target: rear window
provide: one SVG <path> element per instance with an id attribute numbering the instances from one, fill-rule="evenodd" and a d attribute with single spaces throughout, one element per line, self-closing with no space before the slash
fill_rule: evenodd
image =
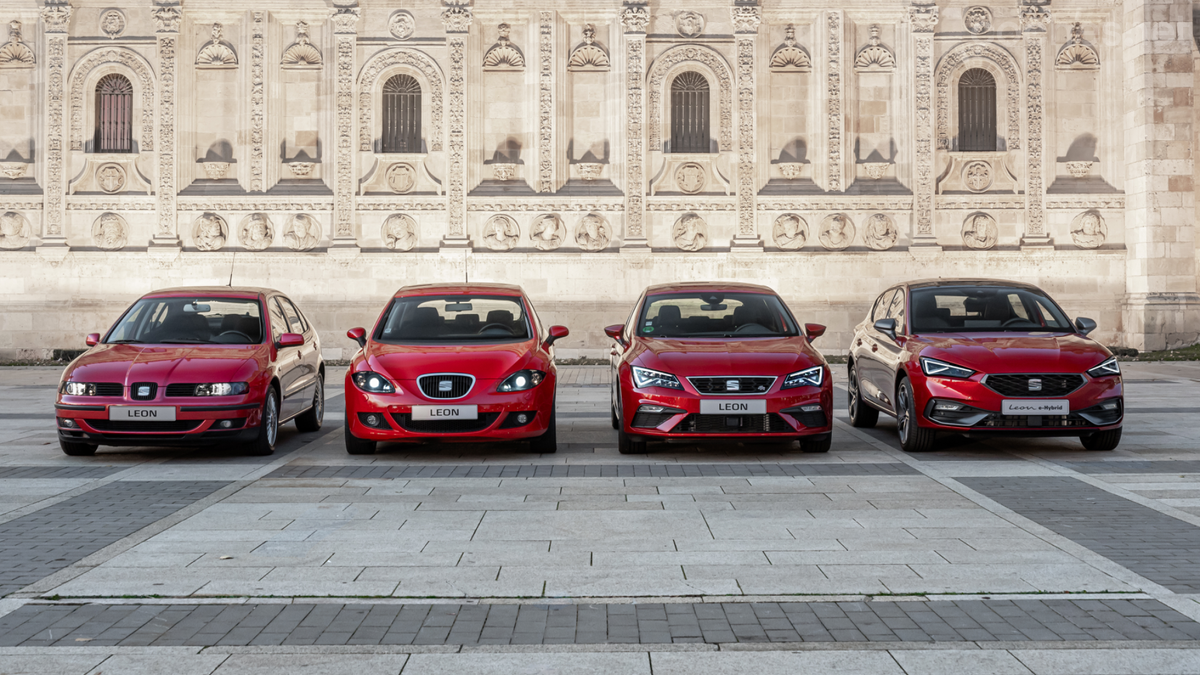
<path id="1" fill-rule="evenodd" d="M 418 296 L 393 299 L 374 336 L 377 341 L 387 343 L 462 342 L 469 343 L 496 343 L 529 340 L 531 335 L 528 317 L 520 298 L 511 296 L 455 296 Z"/>
<path id="2" fill-rule="evenodd" d="M 795 322 L 778 297 L 766 294 L 748 293 L 694 292 L 649 296 L 635 330 L 639 336 L 650 338 L 707 337 L 763 337 L 798 335 Z"/>

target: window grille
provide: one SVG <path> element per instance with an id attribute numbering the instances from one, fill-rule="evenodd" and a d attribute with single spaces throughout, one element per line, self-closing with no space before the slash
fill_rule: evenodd
<path id="1" fill-rule="evenodd" d="M 994 77 L 986 70 L 977 68 L 968 70 L 960 78 L 958 87 L 959 101 L 959 127 L 958 150 L 963 151 L 997 151 L 997 132 L 996 85 Z"/>
<path id="2" fill-rule="evenodd" d="M 710 124 L 709 85 L 707 79 L 697 72 L 685 72 L 674 78 L 671 87 L 671 133 L 670 148 L 671 152 L 686 153 L 710 153 Z"/>
<path id="3" fill-rule="evenodd" d="M 386 153 L 421 153 L 421 87 L 414 77 L 406 75 L 396 75 L 387 80 L 383 89 L 383 108 L 382 151 Z"/>
<path id="4" fill-rule="evenodd" d="M 96 125 L 94 143 L 94 151 L 108 153 L 128 153 L 133 151 L 132 132 L 132 85 L 126 77 L 118 74 L 111 74 L 101 78 L 96 87 Z"/>

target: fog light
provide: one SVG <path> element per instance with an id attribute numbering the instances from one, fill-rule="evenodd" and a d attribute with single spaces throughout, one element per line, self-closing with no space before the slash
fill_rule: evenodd
<path id="1" fill-rule="evenodd" d="M 59 421 L 62 427 L 73 429 L 78 428 L 78 426 L 73 419 L 65 418 L 60 418 Z"/>
<path id="2" fill-rule="evenodd" d="M 940 401 L 935 404 L 934 409 L 937 411 L 953 412 L 962 410 L 964 406 L 962 404 L 951 402 L 946 402 Z"/>
<path id="3" fill-rule="evenodd" d="M 232 421 L 228 420 L 222 420 L 219 424 L 220 427 L 224 429 L 228 429 L 232 427 Z"/>
<path id="4" fill-rule="evenodd" d="M 522 413 L 516 417 L 518 424 L 523 424 L 527 423 L 529 418 L 526 414 Z"/>
<path id="5" fill-rule="evenodd" d="M 641 405 L 638 410 L 639 413 L 660 414 L 667 410 L 664 406 L 656 405 Z"/>
<path id="6" fill-rule="evenodd" d="M 379 426 L 381 420 L 379 416 L 375 414 L 368 414 L 365 419 L 366 423 L 370 426 L 375 427 Z"/>
<path id="7" fill-rule="evenodd" d="M 1099 406 L 1102 410 L 1115 410 L 1119 407 L 1117 401 L 1110 401 L 1103 403 Z"/>
<path id="8" fill-rule="evenodd" d="M 822 412 L 822 406 L 818 404 L 810 404 L 801 406 L 801 410 L 804 412 Z"/>

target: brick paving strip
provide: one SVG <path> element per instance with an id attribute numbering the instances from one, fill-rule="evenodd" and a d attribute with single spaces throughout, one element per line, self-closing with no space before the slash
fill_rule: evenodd
<path id="1" fill-rule="evenodd" d="M 83 604 L 29 604 L 0 619 L 0 647 L 100 646 L 415 645 L 679 643 L 897 642 L 1078 641 L 1199 640 L 1200 624 L 1155 600 L 993 600 L 757 603 L 536 604 Z"/>
<path id="2" fill-rule="evenodd" d="M 0 598 L 56 572 L 211 494 L 229 483 L 216 481 L 115 481 L 7 522 L 0 525 Z"/>
<path id="3" fill-rule="evenodd" d="M 1200 473 L 1200 460 L 1151 460 L 1147 461 L 1133 460 L 1106 461 L 1056 462 L 1060 465 L 1083 474 L 1093 475 L 1098 474 L 1167 474 Z"/>
<path id="4" fill-rule="evenodd" d="M 1177 593 L 1200 593 L 1200 527 L 1193 525 L 1070 477 L 961 477 L 958 481 L 1023 516 L 1122 566 L 1143 577 Z"/>
<path id="5" fill-rule="evenodd" d="M 911 476 L 921 475 L 917 470 L 903 463 L 816 463 L 812 464 L 615 464 L 447 465 L 287 465 L 272 472 L 264 478 L 312 479 L 317 478 L 392 479 L 437 478 L 644 478 L 730 477 Z"/>
<path id="6" fill-rule="evenodd" d="M 125 470 L 130 467 L 110 466 L 96 466 L 81 465 L 77 466 L 0 466 L 0 479 L 100 479 Z"/>

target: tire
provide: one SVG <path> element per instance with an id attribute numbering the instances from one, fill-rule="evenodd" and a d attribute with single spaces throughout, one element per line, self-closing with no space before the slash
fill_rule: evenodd
<path id="1" fill-rule="evenodd" d="M 98 449 L 98 445 L 86 443 L 68 441 L 60 439 L 60 447 L 63 453 L 69 456 L 93 456 Z"/>
<path id="2" fill-rule="evenodd" d="M 318 432 L 321 428 L 323 423 L 324 403 L 324 391 L 323 382 L 324 378 L 323 374 L 318 374 L 318 376 L 312 404 L 309 410 L 297 417 L 295 421 L 298 430 L 305 433 Z"/>
<path id="3" fill-rule="evenodd" d="M 351 431 L 349 420 L 344 425 L 345 439 L 345 445 L 347 453 L 353 455 L 371 455 L 375 453 L 377 444 L 376 441 L 360 439 L 354 436 Z"/>
<path id="4" fill-rule="evenodd" d="M 826 453 L 830 450 L 832 443 L 832 434 L 828 434 L 822 439 L 801 439 L 800 444 L 801 450 L 806 453 Z"/>
<path id="5" fill-rule="evenodd" d="M 557 452 L 556 421 L 556 412 L 553 402 L 547 430 L 541 435 L 531 439 L 529 444 L 531 451 L 540 454 L 549 454 Z"/>
<path id="6" fill-rule="evenodd" d="M 614 430 L 620 429 L 621 423 L 619 416 L 618 416 L 616 408 L 610 404 L 610 409 L 611 425 Z"/>
<path id="7" fill-rule="evenodd" d="M 620 454 L 645 454 L 647 451 L 647 443 L 644 439 L 625 433 L 623 426 L 618 429 L 618 449 Z"/>
<path id="8" fill-rule="evenodd" d="M 897 426 L 900 437 L 901 448 L 905 451 L 911 453 L 928 451 L 932 448 L 936 435 L 936 430 L 920 427 L 917 420 L 918 414 L 914 407 L 914 394 L 908 378 L 903 378 L 898 389 L 897 398 Z"/>
<path id="9" fill-rule="evenodd" d="M 258 435 L 256 439 L 243 446 L 246 453 L 253 456 L 269 456 L 274 452 L 279 430 L 279 396 L 275 388 L 273 386 L 268 387 L 261 414 L 261 419 Z"/>
<path id="10" fill-rule="evenodd" d="M 1112 430 L 1097 432 L 1079 437 L 1085 449 L 1092 451 L 1110 451 L 1115 449 L 1119 445 L 1122 434 L 1122 429 L 1118 428 Z"/>
<path id="11" fill-rule="evenodd" d="M 852 427 L 860 428 L 872 428 L 876 426 L 880 412 L 868 404 L 862 399 L 856 368 L 852 363 L 848 369 L 848 409 Z"/>

